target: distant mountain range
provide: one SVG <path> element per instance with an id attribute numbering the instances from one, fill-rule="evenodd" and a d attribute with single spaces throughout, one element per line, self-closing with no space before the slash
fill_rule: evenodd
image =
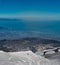
<path id="1" fill-rule="evenodd" d="M 12 18 L 0 18 L 0 20 L 18 20 L 20 19 Z"/>

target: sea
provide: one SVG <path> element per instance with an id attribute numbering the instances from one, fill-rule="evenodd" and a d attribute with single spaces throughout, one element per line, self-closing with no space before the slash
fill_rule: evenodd
<path id="1" fill-rule="evenodd" d="M 32 21 L 17 19 L 0 19 L 0 39 L 15 39 L 27 37 L 37 37 L 44 38 L 53 39 L 60 40 L 60 21 L 59 20 L 51 21 Z"/>

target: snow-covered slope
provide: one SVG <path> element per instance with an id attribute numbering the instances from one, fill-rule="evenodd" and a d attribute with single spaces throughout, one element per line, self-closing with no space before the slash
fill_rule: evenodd
<path id="1" fill-rule="evenodd" d="M 0 65 L 55 65 L 51 63 L 51 61 L 41 56 L 39 56 L 35 54 L 31 51 L 27 51 L 17 52 L 11 52 L 7 53 L 2 51 L 0 51 Z"/>

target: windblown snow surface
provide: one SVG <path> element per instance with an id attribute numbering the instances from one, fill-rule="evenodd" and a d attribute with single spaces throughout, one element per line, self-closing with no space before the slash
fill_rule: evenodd
<path id="1" fill-rule="evenodd" d="M 27 51 L 15 52 L 7 52 L 9 53 L 1 51 L 0 52 L 0 65 L 59 65 L 59 63 L 56 64 L 56 61 L 51 61 L 41 56 L 35 54 L 31 51 Z"/>

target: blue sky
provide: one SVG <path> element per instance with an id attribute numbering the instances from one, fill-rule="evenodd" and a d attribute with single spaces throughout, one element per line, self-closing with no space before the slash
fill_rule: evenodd
<path id="1" fill-rule="evenodd" d="M 60 0 L 0 0 L 0 17 L 11 17 L 24 18 L 24 19 L 28 17 L 28 19 L 31 18 L 37 18 L 38 20 L 39 16 L 41 18 L 42 17 L 43 18 L 47 17 L 45 18 L 49 17 L 47 18 L 52 18 L 53 16 L 53 19 L 57 17 L 57 19 L 60 19 Z"/>

